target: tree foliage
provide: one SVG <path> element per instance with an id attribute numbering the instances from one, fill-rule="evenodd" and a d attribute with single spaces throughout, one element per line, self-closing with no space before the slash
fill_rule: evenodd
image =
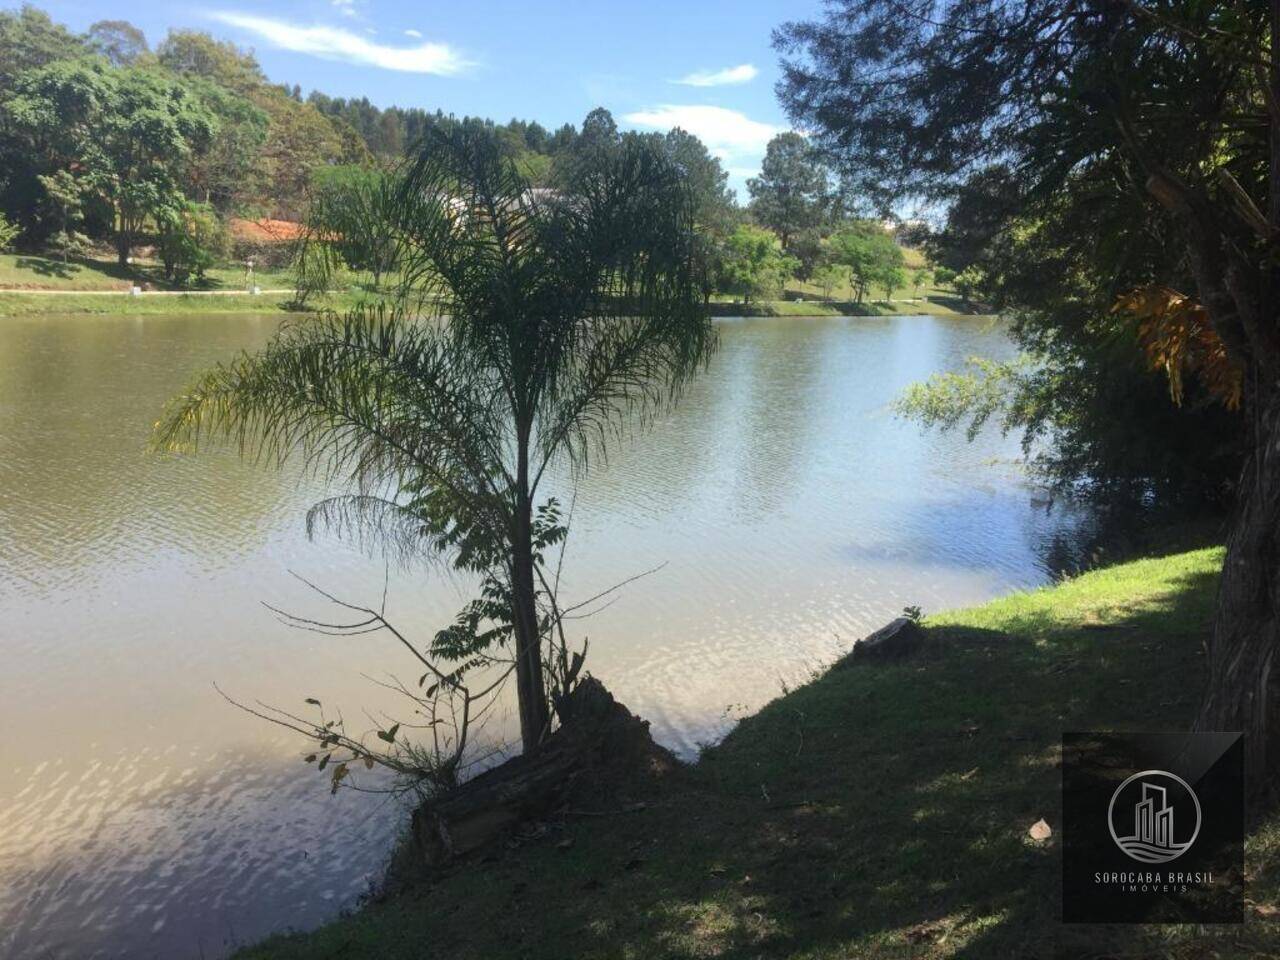
<path id="1" fill-rule="evenodd" d="M 348 165 L 324 168 L 315 172 L 298 262 L 300 290 L 328 290 L 335 272 L 342 268 L 369 273 L 375 289 L 381 286 L 383 278 L 397 269 L 407 248 L 407 238 L 401 230 L 387 228 L 395 222 L 403 188 L 400 178 L 395 173 L 368 167 Z"/>
<path id="2" fill-rule="evenodd" d="M 1036 362 L 1037 374 L 1019 378 L 1016 428 L 1058 449 L 1037 458 L 1050 483 L 1098 496 L 1218 503 L 1231 491 L 1243 452 L 1241 429 L 1217 403 L 1204 364 L 1155 360 L 1160 370 L 1182 375 L 1185 403 L 1170 406 L 1168 385 L 1151 372 L 1146 344 L 1156 344 L 1153 355 L 1200 356 L 1213 325 L 1159 324 L 1114 306 L 1141 303 L 1143 290 L 1167 290 L 1182 296 L 1198 285 L 1184 230 L 1151 192 L 1152 175 L 1162 168 L 1226 201 L 1220 177 L 1204 175 L 1204 157 L 1225 166 L 1240 183 L 1258 184 L 1257 147 L 1245 115 L 1260 104 L 1244 42 L 1261 14 L 1247 4 L 1229 9 L 1173 4 L 1163 13 L 1146 4 L 1112 9 L 966 0 L 939 6 L 877 2 L 835 6 L 829 20 L 785 25 L 775 38 L 786 56 L 783 101 L 796 118 L 811 126 L 814 142 L 860 191 L 882 202 L 911 195 L 948 203 L 948 225 L 928 243 L 939 283 L 952 285 L 965 301 L 981 300 L 1015 317 L 1014 336 Z M 1196 329 L 1200 345 L 1177 347 L 1168 334 Z"/>
<path id="3" fill-rule="evenodd" d="M 744 302 L 777 294 L 787 279 L 794 273 L 796 261 L 784 253 L 779 238 L 770 231 L 748 224 L 741 224 L 725 239 L 719 265 L 720 277 L 717 285 L 721 290 L 742 297 Z"/>
<path id="4" fill-rule="evenodd" d="M 206 270 L 225 254 L 228 246 L 226 233 L 213 208 L 208 205 L 183 200 L 178 205 L 164 208 L 156 213 L 157 228 L 157 252 L 163 265 L 166 279 L 185 283 L 190 279 L 201 280 Z"/>
<path id="5" fill-rule="evenodd" d="M 890 235 L 877 224 L 865 221 L 855 222 L 831 236 L 828 242 L 830 259 L 847 270 L 858 302 L 862 302 L 869 290 L 874 286 L 890 289 L 900 288 L 906 282 L 902 267 L 905 261 L 902 250 Z"/>
<path id="6" fill-rule="evenodd" d="M 785 132 L 775 136 L 767 145 L 759 176 L 748 180 L 747 185 L 751 200 L 749 209 L 757 223 L 772 230 L 778 235 L 784 249 L 789 251 L 792 238 L 803 230 L 817 226 L 824 219 L 828 187 L 827 169 L 804 136 L 794 132 Z"/>

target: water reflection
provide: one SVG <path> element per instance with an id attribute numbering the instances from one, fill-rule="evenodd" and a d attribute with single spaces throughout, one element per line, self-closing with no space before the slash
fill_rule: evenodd
<path id="1" fill-rule="evenodd" d="M 308 926 L 348 904 L 378 870 L 401 818 L 393 807 L 354 793 L 333 798 L 299 760 L 300 746 L 229 708 L 211 687 L 214 681 L 240 698 L 291 705 L 313 696 L 347 711 L 395 712 L 391 695 L 364 680 L 409 669 L 395 646 L 378 637 L 337 638 L 290 631 L 273 620 L 259 602 L 305 612 L 316 600 L 288 571 L 362 602 L 382 595 L 384 566 L 345 546 L 305 540 L 301 514 L 328 490 L 308 477 L 256 468 L 227 455 L 161 459 L 142 455 L 147 435 L 163 401 L 208 363 L 265 342 L 275 318 L 182 317 L 166 319 L 44 318 L 0 325 L 0 652 L 7 665 L 0 715 L 0 817 L 0 955 L 212 957 L 282 926 Z M 1010 440 L 927 435 L 889 415 L 885 405 L 905 384 L 978 353 L 1008 353 L 1001 331 L 967 319 L 727 320 L 721 351 L 678 409 L 608 457 L 578 489 L 564 588 L 570 602 L 664 562 L 661 571 L 628 587 L 606 611 L 576 625 L 574 642 L 591 635 L 590 669 L 654 725 L 656 735 L 686 755 L 725 729 L 729 705 L 757 706 L 909 603 L 938 611 L 1045 581 L 1044 555 L 1073 521 L 1032 506 Z M 391 572 L 388 616 L 413 636 L 427 638 L 468 599 L 467 584 L 431 574 Z M 494 719 L 491 736 L 511 729 L 510 714 Z M 552 485 L 566 500 L 575 493 L 562 476 Z"/>

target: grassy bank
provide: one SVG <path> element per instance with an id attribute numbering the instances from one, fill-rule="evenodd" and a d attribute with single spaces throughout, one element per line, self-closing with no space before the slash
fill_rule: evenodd
<path id="1" fill-rule="evenodd" d="M 213 296 L 190 294 L 159 295 L 134 297 L 111 294 L 84 293 L 80 294 L 41 294 L 0 292 L 0 317 L 77 314 L 112 315 L 158 315 L 180 313 L 247 313 L 277 311 L 295 299 L 293 293 L 233 294 Z"/>
<path id="2" fill-rule="evenodd" d="M 237 313 L 275 311 L 290 305 L 294 299 L 293 293 L 265 292 L 257 296 L 229 291 L 211 295 L 199 292 L 178 292 L 131 297 L 115 292 L 60 291 L 48 292 L 0 290 L 0 317 L 71 314 L 118 315 L 156 315 L 178 313 Z M 766 301 L 749 304 L 718 302 L 711 303 L 711 316 L 718 317 L 761 316 L 782 317 L 888 316 L 899 315 L 976 316 L 958 301 L 932 301 L 867 304 L 810 301 Z M 332 295 L 324 305 L 339 309 L 353 305 L 359 297 L 355 292 Z"/>
<path id="3" fill-rule="evenodd" d="M 204 279 L 188 288 L 165 281 L 159 264 L 141 260 L 124 268 L 107 258 L 85 258 L 65 264 L 56 259 L 21 254 L 0 254 L 0 317 L 52 314 L 146 315 L 173 313 L 238 313 L 275 310 L 293 300 L 292 293 L 266 293 L 256 296 L 238 292 L 246 288 L 246 273 L 241 265 L 210 268 Z M 924 289 L 926 300 L 854 303 L 850 289 L 836 290 L 831 300 L 822 300 L 816 288 L 797 282 L 788 286 L 787 299 L 746 304 L 723 301 L 712 302 L 712 316 L 882 316 L 920 314 L 944 316 L 968 315 L 976 312 L 951 291 L 939 288 Z M 263 290 L 289 290 L 294 280 L 287 270 L 257 270 L 254 279 Z M 121 296 L 135 282 L 166 295 Z M 355 302 L 356 294 L 337 295 L 329 305 L 340 309 Z M 898 291 L 898 297 L 906 297 L 908 292 Z"/>
<path id="4" fill-rule="evenodd" d="M 1061 730 L 1185 728 L 1195 703 L 1221 551 L 1208 549 L 1116 566 L 1049 588 L 928 619 L 928 646 L 920 659 L 898 666 L 841 665 L 763 708 L 688 770 L 633 790 L 644 809 L 570 814 L 537 837 L 306 935 L 276 938 L 240 954 L 240 958 L 657 958 L 743 957 L 834 958 L 1123 956 L 1248 957 L 1280 955 L 1280 926 L 1263 920 L 1280 895 L 1280 817 L 1254 826 L 1246 851 L 1250 921 L 1242 927 L 1064 927 L 1059 922 L 1060 851 L 1057 837 L 1044 844 L 1028 839 L 1027 828 L 1040 817 L 1060 825 L 1057 746 Z"/>
<path id="5" fill-rule="evenodd" d="M 76 258 L 66 263 L 56 258 L 23 254 L 0 254 L 0 291 L 36 290 L 55 291 L 119 291 L 134 283 L 143 284 L 158 290 L 182 290 L 189 287 L 165 281 L 161 263 L 140 259 L 133 264 L 121 266 L 113 258 L 93 257 Z M 209 269 L 201 280 L 192 282 L 189 288 L 193 290 L 244 290 L 248 287 L 246 270 L 242 264 L 230 264 Z M 288 269 L 268 270 L 259 269 L 253 274 L 257 285 L 265 289 L 292 287 L 293 281 Z"/>
<path id="6" fill-rule="evenodd" d="M 796 300 L 760 301 L 745 304 L 732 301 L 712 301 L 711 316 L 728 317 L 732 316 L 797 317 L 926 315 L 943 316 L 973 316 L 984 315 L 981 311 L 954 295 L 938 294 L 928 299 L 864 302 L 812 299 Z"/>
<path id="7" fill-rule="evenodd" d="M 82 258 L 66 263 L 54 258 L 17 254 L 0 254 L 0 317 L 57 314 L 142 315 L 182 313 L 237 313 L 274 311 L 294 300 L 292 292 L 265 292 L 257 296 L 248 294 L 244 266 L 234 265 L 211 268 L 203 279 L 188 286 L 166 282 L 160 264 L 142 260 L 122 267 L 110 258 Z M 265 291 L 291 290 L 294 281 L 287 271 L 258 270 L 254 276 L 256 284 Z M 135 297 L 124 295 L 134 283 L 162 293 Z"/>

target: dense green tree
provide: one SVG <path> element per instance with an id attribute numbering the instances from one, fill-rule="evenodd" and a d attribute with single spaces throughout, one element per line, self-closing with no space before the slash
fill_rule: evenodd
<path id="1" fill-rule="evenodd" d="M 184 84 L 157 71 L 133 68 L 118 73 L 114 94 L 93 127 L 93 138 L 101 154 L 94 176 L 115 211 L 117 256 L 122 265 L 130 257 L 132 246 L 149 219 L 184 202 L 181 187 L 184 164 L 194 156 L 208 148 L 218 128 L 216 117 L 196 94 Z"/>
<path id="2" fill-rule="evenodd" d="M 288 219 L 300 219 L 304 213 L 306 191 L 316 170 L 326 165 L 367 162 L 368 152 L 358 137 L 344 135 L 345 127 L 339 127 L 310 104 L 300 103 L 279 90 L 273 89 L 261 94 L 255 101 L 268 117 L 267 135 L 258 159 L 265 181 L 264 198 L 273 214 Z"/>
<path id="3" fill-rule="evenodd" d="M 886 287 L 891 283 L 900 288 L 904 281 L 901 274 L 904 257 L 902 250 L 888 233 L 876 223 L 861 220 L 848 226 L 829 237 L 828 245 L 832 261 L 846 268 L 858 302 L 862 302 L 868 291 L 874 286 Z"/>
<path id="4" fill-rule="evenodd" d="M 1033 219 L 1018 222 L 989 238 L 969 268 L 980 285 L 975 293 L 1012 319 L 1012 335 L 1028 362 L 983 365 L 957 377 L 935 379 L 913 395 L 914 411 L 931 423 L 979 425 L 989 418 L 1021 435 L 1035 476 L 1063 496 L 1082 497 L 1127 511 L 1152 503 L 1188 511 L 1219 508 L 1230 500 L 1239 474 L 1248 424 L 1212 395 L 1198 377 L 1187 374 L 1181 405 L 1171 403 L 1169 383 L 1164 370 L 1153 370 L 1139 347 L 1135 320 L 1113 310 L 1116 289 L 1128 289 L 1153 276 L 1168 284 L 1176 284 L 1180 265 L 1168 262 L 1169 238 L 1144 228 L 1134 217 L 1135 196 L 1112 182 L 1109 203 L 1096 203 L 1102 183 L 1081 182 L 1082 196 L 1064 195 L 1038 209 Z M 1096 239 L 1117 229 L 1098 220 L 1137 225 L 1101 248 Z M 936 270 L 939 283 L 951 279 L 947 267 Z"/>
<path id="5" fill-rule="evenodd" d="M 699 229 L 715 236 L 724 236 L 736 223 L 738 216 L 734 193 L 728 186 L 728 176 L 717 157 L 713 156 L 698 137 L 678 127 L 662 136 L 661 148 L 683 174 L 694 201 L 696 221 Z"/>
<path id="6" fill-rule="evenodd" d="M 199 31 L 173 30 L 157 49 L 158 60 L 165 68 L 185 77 L 199 77 L 242 98 L 239 102 L 224 97 L 212 104 L 236 135 L 215 146 L 208 159 L 207 198 L 223 209 L 246 204 L 250 193 L 270 213 L 296 219 L 302 215 L 306 190 L 316 167 L 343 162 L 359 162 L 367 157 L 367 151 L 348 125 L 323 114 L 313 102 L 302 102 L 285 89 L 268 83 L 253 55 Z M 235 188 L 237 172 L 252 178 L 238 197 Z"/>
<path id="7" fill-rule="evenodd" d="M 559 618 L 542 554 L 564 534 L 552 502 L 541 499 L 548 468 L 563 460 L 585 469 L 589 449 L 670 400 L 703 363 L 715 343 L 694 273 L 693 209 L 680 171 L 641 137 L 624 137 L 610 164 L 566 185 L 562 197 L 535 197 L 491 130 L 462 125 L 431 130 L 406 174 L 400 209 L 383 229 L 405 232 L 411 254 L 393 307 L 289 325 L 266 350 L 209 372 L 169 409 L 158 428 L 157 442 L 170 447 L 218 433 L 273 457 L 294 453 L 335 473 L 349 473 L 361 493 L 321 504 L 310 519 L 386 536 L 413 551 L 451 555 L 455 564 L 484 577 L 484 595 L 432 644 L 434 652 L 464 666 L 493 648 L 511 645 L 524 750 L 533 752 L 550 730 L 550 706 L 564 690 L 564 675 L 545 671 L 543 649 Z"/>
<path id="8" fill-rule="evenodd" d="M 590 111 L 584 119 L 581 131 L 575 144 L 578 148 L 587 150 L 596 149 L 610 149 L 619 142 L 620 137 L 616 123 L 610 111 L 602 107 L 597 107 Z"/>
<path id="9" fill-rule="evenodd" d="M 834 289 L 846 281 L 848 275 L 846 268 L 832 262 L 823 262 L 813 270 L 810 279 L 822 292 L 824 299 L 830 300 Z"/>
<path id="10" fill-rule="evenodd" d="M 6 219 L 1 213 L 0 216 L 0 251 L 9 251 L 12 247 L 14 242 L 20 233 L 20 228 Z"/>
<path id="11" fill-rule="evenodd" d="M 269 115 L 251 101 L 205 78 L 191 77 L 186 83 L 217 121 L 218 133 L 203 150 L 193 153 L 185 167 L 185 192 L 192 198 L 212 205 L 225 215 L 258 204 L 268 191 L 268 170 L 262 159 L 269 132 Z"/>
<path id="12" fill-rule="evenodd" d="M 14 92 L 0 107 L 10 123 L 48 170 L 76 168 L 78 180 L 101 196 L 113 211 L 118 259 L 123 264 L 143 226 L 161 210 L 183 201 L 181 186 L 185 163 L 209 146 L 217 127 L 216 118 L 192 90 L 175 78 L 158 71 L 143 68 L 111 69 L 101 60 L 56 61 L 18 76 Z"/>
<path id="13" fill-rule="evenodd" d="M 783 132 L 769 141 L 759 176 L 748 180 L 747 186 L 750 197 L 749 209 L 756 222 L 774 231 L 780 239 L 784 250 L 790 251 L 791 238 L 802 231 L 817 226 L 825 217 L 828 186 L 827 172 L 818 154 L 812 148 L 804 136 L 794 132 Z"/>
<path id="14" fill-rule="evenodd" d="M 556 155 L 554 165 L 553 182 L 560 186 L 589 176 L 592 169 L 608 167 L 617 151 L 622 139 L 612 114 L 606 108 L 598 107 L 588 113 L 583 122 L 581 132 L 574 136 L 569 147 Z"/>
<path id="15" fill-rule="evenodd" d="M 919 299 L 923 287 L 930 283 L 934 276 L 932 269 L 925 267 L 914 269 L 911 275 L 911 279 L 914 296 Z"/>
<path id="16" fill-rule="evenodd" d="M 829 228 L 816 227 L 803 230 L 792 237 L 788 252 L 797 262 L 796 275 L 801 280 L 810 280 L 815 271 L 820 268 L 829 256 L 829 247 L 827 239 L 830 232 Z"/>
<path id="17" fill-rule="evenodd" d="M 1179 251 L 1180 270 L 1169 271 L 1168 255 L 1149 272 L 1148 284 L 1179 271 L 1194 294 L 1206 326 L 1237 371 L 1249 371 L 1245 400 L 1252 431 L 1250 461 L 1243 470 L 1208 662 L 1209 680 L 1197 722 L 1202 729 L 1244 730 L 1249 774 L 1256 790 L 1280 767 L 1280 670 L 1272 668 L 1280 637 L 1280 419 L 1280 170 L 1280 18 L 1263 0 L 1214 4 L 1180 0 L 1131 3 L 963 0 L 941 6 L 921 0 L 842 0 L 831 5 L 824 20 L 783 26 L 776 39 L 787 56 L 780 93 L 794 120 L 812 130 L 819 145 L 868 191 L 885 201 L 908 195 L 950 200 L 961 185 L 997 163 L 1012 170 L 1013 215 L 1024 217 L 1060 197 L 1076 202 L 1127 194 L 1127 221 L 1094 215 L 1093 248 L 1109 250 L 1113 272 L 1128 274 L 1133 245 L 1120 244 L 1136 227 L 1160 234 Z"/>
<path id="18" fill-rule="evenodd" d="M 50 219 L 56 221 L 56 230 L 49 244 L 61 253 L 64 263 L 72 253 L 84 246 L 84 241 L 77 236 L 83 217 L 83 209 L 87 191 L 85 183 L 67 169 L 59 169 L 50 174 L 37 175 L 37 179 L 44 190 L 53 214 Z"/>
<path id="19" fill-rule="evenodd" d="M 884 289 L 886 300 L 892 300 L 895 293 L 903 288 L 907 282 L 906 271 L 900 266 L 887 266 L 880 275 L 879 282 Z"/>
<path id="20" fill-rule="evenodd" d="M 55 24 L 45 12 L 31 5 L 23 5 L 17 12 L 0 11 L 0 95 L 11 90 L 15 78 L 23 72 L 47 65 L 55 60 L 72 59 L 92 52 L 83 39 L 59 24 Z"/>
<path id="21" fill-rule="evenodd" d="M 19 73 L 0 104 L 5 135 L 0 141 L 4 163 L 5 209 L 31 238 L 41 240 L 65 226 L 61 198 L 52 201 L 40 178 L 75 168 L 86 193 L 101 190 L 105 161 L 95 134 L 97 124 L 114 99 L 115 86 L 106 67 L 96 57 L 52 62 Z"/>
<path id="22" fill-rule="evenodd" d="M 157 228 L 157 251 L 163 265 L 166 279 L 183 283 L 191 279 L 199 280 L 203 278 L 205 271 L 226 254 L 228 244 L 225 230 L 212 205 L 183 201 L 178 205 L 161 209 L 155 216 Z"/>
<path id="23" fill-rule="evenodd" d="M 750 224 L 741 224 L 725 240 L 719 267 L 718 289 L 741 296 L 745 302 L 777 294 L 795 271 L 795 260 L 786 255 L 777 236 L 770 231 Z"/>

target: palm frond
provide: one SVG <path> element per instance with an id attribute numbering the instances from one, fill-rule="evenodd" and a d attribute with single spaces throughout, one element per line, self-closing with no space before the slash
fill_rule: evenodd
<path id="1" fill-rule="evenodd" d="M 166 450 L 196 449 L 211 436 L 231 441 L 244 457 L 282 464 L 289 456 L 331 479 L 344 475 L 363 492 L 423 481 L 469 503 L 498 522 L 505 516 L 506 498 L 499 446 L 503 428 L 495 416 L 491 385 L 483 379 L 460 376 L 451 341 L 436 325 L 408 319 L 379 307 L 365 307 L 341 317 L 332 315 L 286 325 L 263 351 L 213 368 L 169 406 L 153 433 L 153 445 Z"/>

